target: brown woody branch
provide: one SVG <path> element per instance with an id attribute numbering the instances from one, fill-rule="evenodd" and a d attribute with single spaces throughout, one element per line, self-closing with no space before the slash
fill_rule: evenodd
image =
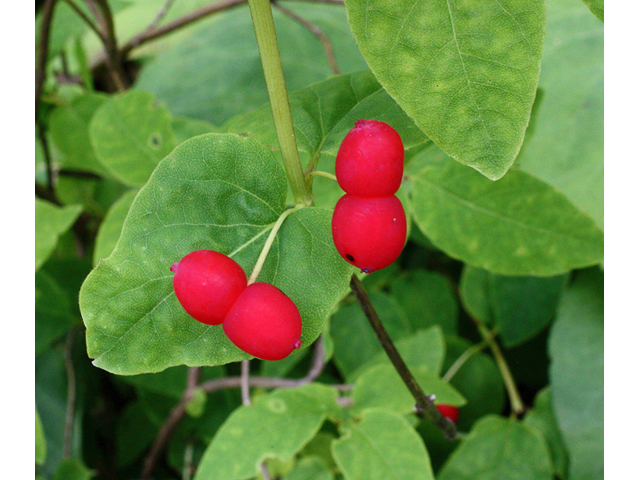
<path id="1" fill-rule="evenodd" d="M 314 356 L 308 374 L 299 379 L 292 380 L 275 377 L 252 377 L 248 375 L 248 368 L 243 366 L 243 375 L 236 377 L 229 377 L 207 381 L 198 385 L 197 375 L 199 374 L 199 368 L 191 368 L 185 391 L 181 400 L 172 410 L 159 431 L 149 452 L 144 460 L 141 478 L 146 479 L 150 478 L 160 456 L 173 432 L 186 415 L 186 408 L 196 388 L 201 388 L 206 393 L 210 393 L 224 389 L 241 387 L 245 383 L 247 387 L 256 386 L 267 388 L 295 388 L 312 382 L 319 376 L 324 367 L 324 360 L 325 354 L 322 339 L 318 338 L 315 344 Z M 197 374 L 192 372 L 198 370 Z"/>
<path id="2" fill-rule="evenodd" d="M 436 426 L 442 430 L 447 439 L 454 439 L 457 434 L 456 428 L 452 421 L 442 415 L 435 406 L 433 402 L 434 397 L 427 396 L 414 378 L 408 367 L 400 355 L 383 325 L 381 320 L 374 308 L 363 285 L 354 273 L 351 280 L 351 287 L 364 312 L 387 355 L 410 392 L 416 401 L 414 409 L 417 415 L 424 418 L 425 417 L 432 421 Z"/>

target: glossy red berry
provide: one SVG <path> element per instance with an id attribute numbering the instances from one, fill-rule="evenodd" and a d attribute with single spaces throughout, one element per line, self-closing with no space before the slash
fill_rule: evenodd
<path id="1" fill-rule="evenodd" d="M 220 325 L 233 305 L 247 287 L 247 279 L 244 271 L 233 259 L 219 252 L 208 250 L 198 250 L 188 254 L 179 262 L 174 263 L 170 269 L 175 273 L 173 280 L 174 291 L 180 303 L 190 316 L 203 323 L 210 325 Z"/>
<path id="2" fill-rule="evenodd" d="M 332 232 L 334 242 L 339 253 L 346 261 L 368 273 L 384 268 L 394 262 L 400 254 L 405 244 L 407 227 L 404 209 L 399 199 L 392 195 L 387 197 L 373 198 L 360 198 L 346 193 L 337 203 L 332 218 Z"/>
<path id="3" fill-rule="evenodd" d="M 452 422 L 457 423 L 459 416 L 459 409 L 454 406 L 442 404 L 443 405 L 436 405 L 436 407 L 443 416 L 450 419 Z"/>
<path id="4" fill-rule="evenodd" d="M 279 360 L 285 358 L 295 349 L 300 347 L 301 343 L 300 337 L 302 328 L 301 317 L 297 308 L 293 301 L 275 286 L 265 283 L 258 282 L 248 286 L 240 296 L 229 312 L 223 323 L 223 330 L 232 343 L 242 350 L 258 358 L 265 360 Z"/>
<path id="5" fill-rule="evenodd" d="M 338 183 L 346 193 L 365 198 L 390 196 L 397 192 L 402 181 L 404 161 L 404 149 L 402 141 L 397 131 L 386 123 L 373 120 L 358 120 L 353 128 L 345 137 L 337 153 L 335 170 Z"/>

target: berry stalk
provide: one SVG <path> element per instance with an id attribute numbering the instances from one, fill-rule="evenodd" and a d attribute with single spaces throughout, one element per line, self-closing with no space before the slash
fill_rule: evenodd
<path id="1" fill-rule="evenodd" d="M 435 397 L 426 395 L 415 379 L 393 343 L 373 306 L 363 285 L 354 273 L 351 280 L 351 287 L 364 312 L 387 355 L 416 401 L 415 409 L 417 416 L 429 418 L 436 426 L 442 430 L 446 438 L 450 440 L 456 438 L 457 430 L 453 422 L 449 419 L 444 417 L 433 402 Z"/>
<path id="2" fill-rule="evenodd" d="M 277 41 L 270 0 L 248 0 L 268 92 L 277 136 L 286 173 L 296 204 L 311 205 L 313 200 L 311 192 L 306 185 L 297 147 L 291 113 Z"/>

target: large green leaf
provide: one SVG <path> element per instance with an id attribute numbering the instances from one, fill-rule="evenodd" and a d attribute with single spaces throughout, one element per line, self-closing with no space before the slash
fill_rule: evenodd
<path id="1" fill-rule="evenodd" d="M 497 327 L 505 346 L 510 347 L 523 343 L 536 335 L 547 326 L 555 315 L 559 299 L 568 276 L 567 274 L 548 277 L 512 276 L 499 275 L 469 266 L 464 267 L 461 284 L 461 297 L 466 309 L 479 320 Z"/>
<path id="2" fill-rule="evenodd" d="M 286 461 L 290 460 L 308 441 L 312 439 L 328 416 L 335 416 L 338 408 L 336 401 L 337 392 L 330 387 L 317 384 L 309 384 L 296 389 L 277 390 L 267 395 L 260 396 L 252 405 L 239 407 L 221 427 L 205 452 L 193 480 L 243 480 L 255 476 L 260 468 L 260 463 L 267 458 L 276 458 Z"/>
<path id="3" fill-rule="evenodd" d="M 69 169 L 90 171 L 102 175 L 108 172 L 97 159 L 92 147 L 89 134 L 89 126 L 91 119 L 96 111 L 103 103 L 106 97 L 101 94 L 89 93 L 78 98 L 69 104 L 57 107 L 51 113 L 49 120 L 49 131 L 53 142 L 61 155 L 60 161 L 61 167 Z"/>
<path id="4" fill-rule="evenodd" d="M 418 173 L 412 177 L 411 203 L 413 218 L 424 234 L 439 248 L 449 255 L 471 265 L 504 275 L 553 275 L 566 272 L 572 269 L 597 264 L 603 260 L 604 248 L 603 234 L 593 221 L 552 187 L 519 170 L 510 171 L 500 182 L 493 182 L 454 161 L 435 146 L 428 149 L 411 162 L 421 165 Z"/>
<path id="5" fill-rule="evenodd" d="M 475 425 L 473 429 L 447 461 L 438 474 L 438 480 L 553 480 L 550 459 L 541 435 L 525 425 L 509 419 L 492 415 L 484 418 Z"/>
<path id="6" fill-rule="evenodd" d="M 401 276 L 395 277 L 390 283 L 391 292 L 404 309 L 411 324 L 418 328 L 425 328 L 439 324 L 445 334 L 454 334 L 457 328 L 458 306 L 452 287 L 445 277 L 437 273 L 419 269 L 414 269 Z"/>
<path id="7" fill-rule="evenodd" d="M 552 328 L 549 340 L 549 354 L 551 358 L 550 378 L 553 409 L 569 454 L 569 479 L 574 480 L 586 480 L 603 477 L 604 473 L 604 276 L 597 268 L 581 273 L 561 298 L 557 319 Z"/>
<path id="8" fill-rule="evenodd" d="M 93 259 L 94 266 L 98 264 L 100 260 L 108 257 L 115 247 L 120 236 L 124 222 L 138 190 L 134 189 L 124 194 L 121 198 L 112 205 L 101 224 L 96 237 Z"/>
<path id="9" fill-rule="evenodd" d="M 401 414 L 411 414 L 414 410 L 416 401 L 393 366 L 388 364 L 380 364 L 372 367 L 358 377 L 355 383 L 352 395 L 354 401 L 352 411 L 356 413 L 371 408 L 381 408 L 394 411 Z M 443 381 L 426 366 L 420 365 L 409 368 L 426 395 L 436 395 L 435 403 L 462 406 L 467 402 L 451 385 Z"/>
<path id="10" fill-rule="evenodd" d="M 249 10 L 245 7 L 240 7 L 218 16 L 216 21 L 203 26 L 170 49 L 157 55 L 154 59 L 146 63 L 140 73 L 136 86 L 151 92 L 167 104 L 172 113 L 206 120 L 219 125 L 234 115 L 252 110 L 269 101 Z M 273 13 L 277 31 L 285 78 L 289 91 L 294 91 L 329 77 L 332 73 L 320 40 L 306 28 L 275 9 Z M 360 54 L 347 24 L 344 10 L 331 5 L 287 3 L 287 7 L 321 28 L 332 44 L 338 64 L 343 72 L 351 72 L 364 69 L 366 65 Z"/>
<path id="11" fill-rule="evenodd" d="M 533 408 L 527 412 L 524 423 L 530 427 L 537 430 L 543 435 L 550 453 L 555 476 L 562 479 L 567 479 L 568 463 L 568 455 L 563 442 L 562 436 L 557 424 L 553 411 L 550 388 L 547 387 L 538 393 L 535 399 Z"/>
<path id="12" fill-rule="evenodd" d="M 389 93 L 429 137 L 453 158 L 478 170 L 491 179 L 501 178 L 514 161 L 521 147 L 536 93 L 545 27 L 545 6 L 543 0 L 478 0 L 471 2 L 460 0 L 435 0 L 427 1 L 399 0 L 392 2 L 381 0 L 345 0 L 349 22 L 365 59 L 380 82 Z"/>
<path id="13" fill-rule="evenodd" d="M 166 109 L 155 104 L 154 96 L 146 92 L 135 90 L 130 90 L 123 94 L 111 97 L 102 104 L 94 114 L 89 126 L 90 139 L 97 157 L 103 166 L 117 179 L 129 185 L 139 186 L 145 183 L 160 160 L 173 150 L 176 144 L 176 139 L 172 127 L 172 118 Z"/>
<path id="14" fill-rule="evenodd" d="M 346 480 L 396 480 L 401 479 L 430 480 L 434 478 L 428 454 L 420 437 L 405 418 L 396 413 L 386 410 L 373 409 L 364 412 L 357 423 L 349 423 L 342 427 L 343 436 L 333 443 L 332 448 L 334 457 Z"/>
<path id="15" fill-rule="evenodd" d="M 600 229 L 604 228 L 604 54 L 603 25 L 591 15 L 580 0 L 548 0 L 548 21 L 540 81 L 540 87 L 543 95 L 535 109 L 536 113 L 532 122 L 532 131 L 528 133 L 516 165 L 554 186 L 567 196 L 573 203 L 593 218 Z"/>
<path id="16" fill-rule="evenodd" d="M 286 183 L 284 171 L 269 149 L 252 140 L 229 134 L 210 134 L 196 137 L 182 144 L 159 165 L 148 183 L 139 192 L 130 210 L 114 252 L 89 275 L 80 293 L 80 304 L 87 331 L 88 352 L 98 366 L 118 374 L 132 374 L 159 371 L 174 365 L 216 365 L 249 358 L 227 339 L 220 326 L 208 326 L 195 321 L 184 312 L 173 292 L 170 266 L 192 250 L 211 249 L 232 256 L 249 274 L 254 265 L 270 230 L 285 207 Z M 302 345 L 309 346 L 322 330 L 327 315 L 344 294 L 352 268 L 340 258 L 332 244 L 330 229 L 331 211 L 306 207 L 289 216 L 284 222 L 258 279 L 275 284 L 296 303 L 303 320 Z"/>
<path id="17" fill-rule="evenodd" d="M 335 157 L 341 143 L 348 131 L 352 129 L 356 121 L 363 118 L 386 122 L 398 131 L 406 149 L 425 143 L 426 138 L 413 122 L 384 90 L 369 71 L 336 76 L 294 92 L 289 96 L 298 147 L 302 163 L 323 171 L 335 173 Z M 230 119 L 223 127 L 227 131 L 251 136 L 272 147 L 278 156 L 279 146 L 273 122 L 270 104 L 265 104 L 256 110 Z M 337 183 L 320 177 L 313 185 L 315 205 L 333 208 L 338 200 L 344 193 Z M 401 190 L 397 194 L 402 201 L 407 200 Z"/>
<path id="18" fill-rule="evenodd" d="M 70 228 L 82 211 L 82 207 L 77 205 L 66 206 L 61 208 L 43 200 L 35 199 L 35 226 L 36 230 L 35 241 L 35 270 L 37 271 L 52 253 L 57 243 L 60 236 Z"/>

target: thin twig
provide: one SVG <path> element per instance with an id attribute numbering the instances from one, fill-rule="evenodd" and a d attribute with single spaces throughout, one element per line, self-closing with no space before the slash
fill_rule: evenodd
<path id="1" fill-rule="evenodd" d="M 191 480 L 193 475 L 194 465 L 193 467 L 194 448 L 193 443 L 189 442 L 186 447 L 185 451 L 182 476 L 182 480 Z"/>
<path id="2" fill-rule="evenodd" d="M 64 356 L 64 362 L 67 375 L 67 400 L 65 416 L 64 438 L 62 455 L 64 459 L 71 457 L 71 451 L 73 432 L 75 411 L 76 395 L 76 378 L 73 364 L 72 355 L 73 346 L 75 335 L 75 328 L 71 328 L 68 333 L 65 345 Z"/>
<path id="3" fill-rule="evenodd" d="M 506 361 L 500 349 L 491 332 L 480 322 L 476 321 L 476 327 L 483 338 L 488 344 L 493 354 L 500 372 L 509 397 L 512 414 L 519 419 L 525 413 L 526 409 L 518 390 L 517 386 Z"/>
<path id="4" fill-rule="evenodd" d="M 64 0 L 74 11 L 87 25 L 99 38 L 104 44 L 106 41 L 103 33 L 88 15 L 72 0 Z"/>
<path id="5" fill-rule="evenodd" d="M 192 376 L 188 378 L 186 390 L 180 402 L 174 407 L 157 435 L 151 448 L 144 461 L 141 479 L 147 479 L 152 474 L 160 455 L 173 432 L 186 414 L 186 407 L 191 398 L 195 389 L 200 388 L 207 394 L 224 389 L 241 387 L 243 380 L 249 386 L 256 386 L 266 388 L 294 388 L 313 382 L 323 370 L 325 356 L 324 345 L 320 336 L 315 344 L 315 350 L 310 369 L 305 377 L 294 380 L 266 377 L 254 377 L 248 376 L 245 381 L 242 376 L 222 378 L 208 381 L 198 385 Z M 190 369 L 191 375 L 194 369 Z"/>
<path id="6" fill-rule="evenodd" d="M 47 177 L 47 197 L 56 203 L 59 203 L 56 198 L 54 186 L 54 176 L 53 169 L 50 146 L 45 131 L 45 126 L 38 120 L 36 123 L 36 128 L 39 139 L 41 143 L 45 162 Z"/>
<path id="7" fill-rule="evenodd" d="M 241 393 L 242 401 L 243 405 L 250 405 L 251 403 L 249 385 L 248 381 L 249 379 L 250 368 L 250 364 L 249 360 L 243 360 L 241 363 Z"/>
<path id="8" fill-rule="evenodd" d="M 45 72 L 47 60 L 51 26 L 54 10 L 57 0 L 46 0 L 43 7 L 39 35 L 39 42 L 36 63 L 35 88 L 35 112 L 36 124 L 38 121 L 38 115 L 45 76 Z"/>
<path id="9" fill-rule="evenodd" d="M 164 424 L 162 426 L 149 452 L 145 458 L 143 464 L 143 469 L 141 475 L 142 480 L 150 477 L 154 470 L 160 455 L 173 432 L 178 425 L 185 416 L 188 403 L 192 399 L 194 390 L 197 388 L 201 369 L 198 367 L 191 367 L 187 374 L 187 385 L 181 401 L 173 408 Z"/>
<path id="10" fill-rule="evenodd" d="M 351 287 L 364 312 L 387 355 L 410 392 L 416 401 L 415 411 L 418 416 L 429 418 L 436 426 L 442 430 L 446 438 L 453 439 L 456 437 L 456 426 L 447 418 L 446 418 L 438 411 L 433 402 L 435 397 L 426 395 L 415 379 L 393 343 L 373 306 L 363 285 L 354 273 L 351 280 Z"/>
<path id="11" fill-rule="evenodd" d="M 266 462 L 262 462 L 260 466 L 261 467 L 262 479 L 263 480 L 271 480 L 270 474 L 266 465 Z"/>
<path id="12" fill-rule="evenodd" d="M 125 58 L 120 53 L 118 49 L 112 12 L 108 3 L 106 0 L 86 0 L 101 27 L 103 35 L 101 38 L 105 48 L 107 68 L 118 90 L 123 91 L 128 88 L 128 83 L 126 75 L 122 66 L 121 58 Z M 97 6 L 101 10 L 99 12 Z"/>
<path id="13" fill-rule="evenodd" d="M 144 38 L 156 29 L 162 20 L 166 15 L 168 11 L 175 1 L 176 0 L 167 0 L 150 24 L 146 28 L 144 31 L 132 38 L 129 42 L 134 48 L 140 44 L 140 40 Z"/>
<path id="14" fill-rule="evenodd" d="M 470 347 L 463 352 L 450 367 L 442 377 L 442 381 L 449 382 L 453 377 L 468 360 L 473 356 L 481 351 L 488 346 L 488 340 L 483 340 L 483 341 Z"/>
<path id="15" fill-rule="evenodd" d="M 217 12 L 237 6 L 246 3 L 247 0 L 224 0 L 219 2 L 203 7 L 181 17 L 161 27 L 155 28 L 150 31 L 146 30 L 132 39 L 123 46 L 119 52 L 123 59 L 132 50 L 152 40 L 168 34 Z"/>
<path id="16" fill-rule="evenodd" d="M 283 6 L 278 2 L 272 2 L 276 9 L 280 10 L 284 14 L 300 24 L 316 36 L 321 42 L 325 51 L 329 65 L 334 74 L 341 74 L 336 60 L 331 42 L 321 29 L 316 25 L 308 21 L 291 10 Z"/>

